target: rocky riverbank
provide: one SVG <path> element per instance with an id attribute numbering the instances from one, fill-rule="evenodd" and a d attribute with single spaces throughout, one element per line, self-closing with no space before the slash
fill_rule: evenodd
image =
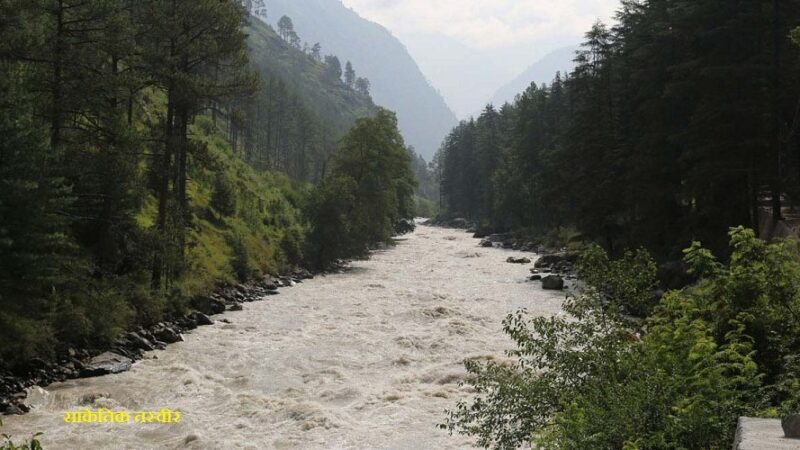
<path id="1" fill-rule="evenodd" d="M 45 387 L 53 383 L 79 378 L 87 378 L 128 371 L 134 362 L 142 359 L 146 351 L 163 350 L 167 345 L 184 340 L 181 334 L 202 326 L 213 325 L 214 321 L 210 317 L 229 311 L 243 310 L 243 304 L 260 300 L 272 295 L 277 295 L 280 288 L 289 287 L 315 277 L 306 269 L 295 269 L 291 273 L 276 277 L 268 275 L 248 283 L 222 286 L 211 294 L 194 298 L 189 304 L 194 310 L 185 315 L 161 322 L 150 327 L 129 331 L 107 348 L 83 349 L 70 349 L 52 362 L 34 358 L 26 367 L 14 372 L 0 372 L 0 415 L 18 415 L 27 413 L 30 409 L 25 403 L 28 388 L 35 386 Z"/>
<path id="2" fill-rule="evenodd" d="M 478 245 L 483 248 L 497 248 L 525 252 L 530 252 L 539 255 L 534 264 L 529 280 L 540 282 L 543 289 L 548 290 L 562 290 L 567 287 L 566 280 L 577 280 L 576 267 L 580 252 L 552 249 L 529 240 L 518 237 L 511 233 L 493 233 L 489 230 L 482 230 L 475 224 L 466 219 L 460 218 L 445 220 L 431 220 L 425 224 L 439 227 L 465 230 L 474 233 L 473 237 L 480 240 Z M 524 257 L 509 257 L 506 262 L 521 265 L 530 264 L 532 259 Z"/>

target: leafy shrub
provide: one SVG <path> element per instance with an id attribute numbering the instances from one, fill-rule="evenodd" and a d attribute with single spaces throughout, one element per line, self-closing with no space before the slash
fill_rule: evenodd
<path id="1" fill-rule="evenodd" d="M 742 323 L 745 335 L 752 337 L 756 354 L 755 358 L 769 385 L 774 384 L 787 369 L 787 359 L 800 354 L 800 263 L 800 244 L 794 239 L 769 244 L 756 238 L 752 230 L 739 227 L 730 230 L 730 246 L 732 250 L 729 263 L 724 265 L 698 243 L 694 243 L 686 252 L 686 260 L 692 273 L 699 277 L 699 282 L 686 291 L 703 307 L 706 320 L 712 325 L 716 339 L 719 340 Z"/>
<path id="2" fill-rule="evenodd" d="M 11 437 L 5 434 L 0 435 L 1 440 L 0 443 L 0 450 L 42 450 L 43 448 L 38 438 L 43 433 L 36 433 L 31 437 L 30 441 L 24 442 L 20 444 L 16 444 L 13 442 Z M 0 421 L 0 428 L 2 425 L 2 421 Z"/>
<path id="3" fill-rule="evenodd" d="M 231 237 L 229 244 L 232 250 L 231 267 L 238 281 L 243 282 L 247 281 L 253 274 L 253 269 L 250 264 L 247 246 L 243 236 L 236 234 Z"/>
<path id="4" fill-rule="evenodd" d="M 610 260 L 608 255 L 600 246 L 590 245 L 581 255 L 578 264 L 578 274 L 580 279 L 596 290 L 603 301 L 611 303 L 622 312 L 640 317 L 644 317 L 650 314 L 659 299 L 654 293 L 658 286 L 657 279 L 657 265 L 646 250 L 642 249 L 626 252 L 620 260 Z"/>
<path id="5" fill-rule="evenodd" d="M 565 316 L 528 318 L 523 311 L 506 318 L 504 328 L 517 345 L 509 354 L 510 361 L 466 362 L 468 377 L 466 382 L 476 390 L 475 400 L 459 403 L 449 414 L 443 428 L 477 437 L 481 447 L 513 450 L 524 444 L 555 449 L 710 449 L 730 446 L 739 415 L 753 414 L 765 409 L 763 367 L 756 362 L 758 341 L 748 336 L 753 315 L 743 309 L 732 309 L 724 315 L 708 299 L 708 292 L 736 292 L 735 285 L 752 283 L 725 277 L 729 270 L 741 275 L 738 266 L 767 270 L 757 252 L 747 251 L 766 246 L 753 241 L 752 235 L 741 230 L 732 231 L 734 255 L 729 268 L 718 263 L 697 244 L 686 255 L 696 268 L 712 269 L 716 275 L 692 289 L 667 293 L 641 328 L 639 322 L 622 313 L 633 305 L 647 305 L 652 308 L 649 291 L 655 283 L 654 265 L 645 252 L 630 252 L 618 261 L 609 261 L 604 252 L 592 247 L 581 260 L 581 273 L 590 287 L 577 296 L 569 298 L 564 306 Z M 784 254 L 776 248 L 765 253 Z"/>
<path id="6" fill-rule="evenodd" d="M 419 196 L 415 196 L 415 209 L 414 213 L 416 217 L 433 218 L 437 216 L 438 212 L 438 207 L 437 203 L 430 199 Z"/>
<path id="7" fill-rule="evenodd" d="M 213 187 L 213 191 L 210 203 L 212 207 L 220 214 L 227 217 L 235 216 L 237 210 L 235 189 L 232 183 L 227 178 L 222 171 L 216 173 Z"/>
<path id="8" fill-rule="evenodd" d="M 296 265 L 301 264 L 304 260 L 304 255 L 303 250 L 304 242 L 303 231 L 295 227 L 287 229 L 281 241 L 281 248 L 285 255 L 287 262 L 291 265 Z"/>

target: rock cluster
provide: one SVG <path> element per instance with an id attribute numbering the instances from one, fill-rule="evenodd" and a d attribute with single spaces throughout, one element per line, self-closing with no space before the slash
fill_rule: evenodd
<path id="1" fill-rule="evenodd" d="M 438 218 L 440 219 L 432 219 L 427 221 L 422 224 L 425 225 L 437 226 L 445 228 L 462 229 L 475 233 L 476 227 L 475 223 L 467 219 L 462 218 L 444 219 Z"/>
<path id="2" fill-rule="evenodd" d="M 515 264 L 529 264 L 532 262 L 531 259 L 525 257 L 521 258 L 509 257 L 507 260 L 508 263 Z"/>
<path id="3" fill-rule="evenodd" d="M 315 276 L 306 269 L 298 268 L 285 275 L 276 277 L 266 276 L 248 284 L 226 285 L 207 295 L 197 297 L 188 302 L 195 311 L 148 327 L 130 331 L 117 339 L 109 347 L 92 349 L 69 349 L 52 362 L 36 359 L 30 361 L 26 367 L 19 368 L 13 373 L 0 371 L 0 414 L 25 414 L 30 408 L 24 404 L 27 394 L 25 390 L 32 386 L 45 386 L 70 379 L 93 377 L 123 372 L 129 370 L 134 362 L 143 359 L 145 352 L 164 349 L 168 344 L 183 341 L 183 333 L 203 326 L 214 325 L 210 316 L 243 309 L 243 303 L 253 302 L 278 293 L 278 288 L 293 286 Z"/>
<path id="4" fill-rule="evenodd" d="M 517 251 L 543 253 L 548 250 L 544 247 L 533 242 L 518 239 L 509 233 L 486 234 L 480 233 L 476 233 L 474 237 L 482 239 L 479 244 L 481 247 L 490 248 L 490 247 L 517 250 Z"/>
<path id="5" fill-rule="evenodd" d="M 789 415 L 783 418 L 781 422 L 784 433 L 786 438 L 800 439 L 800 414 L 796 414 L 792 415 Z"/>

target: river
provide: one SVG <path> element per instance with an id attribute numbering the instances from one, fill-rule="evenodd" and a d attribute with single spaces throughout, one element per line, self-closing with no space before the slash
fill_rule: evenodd
<path id="1" fill-rule="evenodd" d="M 443 421 L 443 411 L 470 395 L 468 387 L 458 387 L 464 376 L 463 359 L 467 357 L 499 358 L 512 342 L 502 332 L 501 320 L 510 312 L 525 307 L 533 314 L 558 314 L 564 294 L 544 291 L 537 284 L 525 281 L 530 266 L 505 263 L 515 252 L 477 247 L 477 241 L 466 232 L 421 226 L 416 232 L 400 239 L 396 247 L 375 253 L 369 261 L 355 262 L 347 273 L 317 277 L 263 301 L 245 305 L 245 311 L 225 313 L 230 324 L 220 322 L 185 335 L 185 341 L 151 353 L 126 373 L 98 378 L 74 380 L 30 391 L 31 414 L 5 418 L 2 431 L 19 438 L 41 430 L 44 449 L 318 449 L 470 449 L 472 439 L 449 435 L 435 426 Z M 182 412 L 181 423 L 168 425 L 112 424 L 70 425 L 63 421 L 63 412 L 87 407 L 134 411 L 168 408 Z"/>

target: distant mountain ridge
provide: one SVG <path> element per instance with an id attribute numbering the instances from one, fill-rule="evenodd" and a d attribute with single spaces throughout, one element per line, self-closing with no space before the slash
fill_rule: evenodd
<path id="1" fill-rule="evenodd" d="M 517 77 L 499 89 L 490 100 L 490 103 L 498 107 L 507 102 L 512 102 L 517 95 L 524 91 L 534 82 L 538 85 L 545 83 L 548 84 L 555 78 L 556 73 L 560 71 L 562 75 L 572 72 L 575 66 L 574 60 L 576 51 L 580 48 L 577 46 L 569 46 L 560 48 L 549 53 L 532 65 Z"/>
<path id="2" fill-rule="evenodd" d="M 445 136 L 457 122 L 455 115 L 449 108 L 442 97 L 429 83 L 403 44 L 382 26 L 360 17 L 357 13 L 343 5 L 340 0 L 264 0 L 266 7 L 266 20 L 263 14 L 256 16 L 274 25 L 284 14 L 292 19 L 295 30 L 301 39 L 311 45 L 318 42 L 322 47 L 322 53 L 336 55 L 342 62 L 351 61 L 358 75 L 366 77 L 371 81 L 374 102 L 397 112 L 400 126 L 407 144 L 414 146 L 417 151 L 427 159 L 431 158 Z"/>

